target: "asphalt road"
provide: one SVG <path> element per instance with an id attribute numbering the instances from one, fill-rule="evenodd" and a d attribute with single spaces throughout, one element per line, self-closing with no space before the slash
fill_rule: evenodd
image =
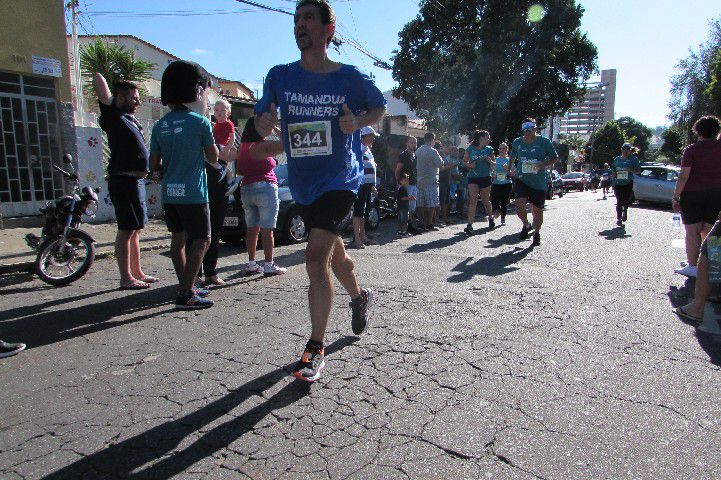
<path id="1" fill-rule="evenodd" d="M 161 285 L 139 293 L 118 292 L 113 261 L 100 260 L 86 277 L 70 287 L 52 288 L 25 277 L 2 277 L 0 289 L 0 336 L 28 343 L 28 351 L 0 362 L 0 477 L 4 479 L 332 478 L 627 479 L 721 478 L 721 414 L 719 368 L 721 351 L 712 339 L 699 336 L 670 312 L 671 305 L 684 304 L 692 286 L 671 272 L 685 256 L 671 244 L 681 233 L 672 231 L 667 210 L 634 206 L 626 231 L 614 228 L 613 201 L 588 192 L 571 194 L 548 204 L 541 248 L 517 240 L 520 222 L 512 216 L 507 226 L 466 238 L 459 223 L 432 234 L 392 241 L 393 222 L 383 224 L 379 245 L 352 251 L 360 281 L 378 294 L 371 327 L 360 339 L 351 334 L 347 294 L 337 294 L 329 331 L 326 375 L 315 385 L 297 383 L 288 374 L 309 333 L 302 247 L 279 247 L 277 263 L 290 268 L 286 276 L 264 279 L 239 277 L 238 270 L 245 257 L 227 246 L 220 270 L 232 282 L 212 294 L 217 306 L 206 312 L 174 311 L 171 263 L 167 255 L 145 255 L 146 270 L 164 277 Z"/>

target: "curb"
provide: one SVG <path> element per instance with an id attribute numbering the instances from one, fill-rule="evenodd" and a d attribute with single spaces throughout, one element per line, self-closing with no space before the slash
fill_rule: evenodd
<path id="1" fill-rule="evenodd" d="M 0 274 L 17 273 L 34 273 L 34 259 L 33 261 L 21 262 L 12 264 L 0 265 Z M 143 246 L 139 247 L 141 252 L 165 249 L 170 249 L 170 243 L 164 243 L 162 244 L 158 244 Z M 108 251 L 97 252 L 95 255 L 95 260 L 105 259 L 114 254 L 113 251 L 108 250 Z"/>

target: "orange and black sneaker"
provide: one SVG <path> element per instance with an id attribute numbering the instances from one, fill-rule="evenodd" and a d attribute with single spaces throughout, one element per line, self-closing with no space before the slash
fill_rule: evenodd
<path id="1" fill-rule="evenodd" d="M 320 377 L 322 372 L 325 367 L 324 354 L 324 343 L 309 340 L 307 344 L 300 360 L 294 370 L 293 375 L 298 379 L 309 382 L 316 382 Z"/>

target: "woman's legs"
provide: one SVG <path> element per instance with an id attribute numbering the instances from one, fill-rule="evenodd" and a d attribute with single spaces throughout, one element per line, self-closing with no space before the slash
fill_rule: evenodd
<path id="1" fill-rule="evenodd" d="M 203 269 L 206 279 L 210 281 L 218 281 L 216 271 L 218 256 L 218 252 L 220 237 L 220 233 L 225 215 L 227 206 L 227 198 L 222 191 L 220 196 L 215 193 L 210 198 L 209 206 L 210 210 L 211 232 L 211 240 L 210 245 L 203 259 Z"/>
<path id="2" fill-rule="evenodd" d="M 472 225 L 475 219 L 479 191 L 479 187 L 477 184 L 469 183 L 468 186 L 468 204 L 467 211 L 468 209 L 467 222 L 470 225 Z"/>
<path id="3" fill-rule="evenodd" d="M 246 248 L 248 253 L 249 261 L 254 262 L 256 259 L 256 254 L 258 237 L 260 230 L 260 226 L 256 226 L 252 227 L 247 227 L 246 236 Z"/>
<path id="4" fill-rule="evenodd" d="M 694 224 L 684 225 L 685 229 L 685 246 L 688 264 L 692 266 L 696 266 L 698 261 L 702 239 L 702 231 L 705 224 L 702 222 Z M 709 233 L 707 229 L 706 234 Z"/>
<path id="5" fill-rule="evenodd" d="M 502 223 L 505 223 L 505 218 L 507 214 L 510 197 L 511 192 L 512 188 L 512 184 L 508 183 L 503 185 L 499 195 L 500 197 L 499 201 L 500 203 L 500 214 Z"/>
<path id="6" fill-rule="evenodd" d="M 501 192 L 500 192 L 502 185 L 496 184 L 492 184 L 491 189 L 491 205 L 492 213 L 495 218 L 499 216 L 501 212 L 501 206 L 500 202 Z"/>
<path id="7" fill-rule="evenodd" d="M 273 228 L 261 228 L 262 240 L 262 244 L 266 263 L 273 262 L 274 239 L 273 232 Z"/>
<path id="8" fill-rule="evenodd" d="M 485 209 L 490 224 L 493 224 L 493 213 L 490 200 L 490 195 L 491 187 L 488 187 L 480 189 L 480 194 L 481 200 Z"/>

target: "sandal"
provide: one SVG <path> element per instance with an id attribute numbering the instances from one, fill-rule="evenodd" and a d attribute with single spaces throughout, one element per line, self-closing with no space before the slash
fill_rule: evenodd
<path id="1" fill-rule="evenodd" d="M 700 323 L 703 321 L 703 318 L 697 317 L 687 313 L 683 307 L 678 307 L 674 309 L 673 310 L 673 314 L 674 313 L 682 319 L 689 321 L 689 322 Z"/>
<path id="2" fill-rule="evenodd" d="M 150 284 L 143 281 L 137 280 L 125 285 L 120 285 L 119 290 L 142 290 L 150 288 Z"/>
<path id="3" fill-rule="evenodd" d="M 150 284 L 159 282 L 160 278 L 149 275 L 145 275 L 137 279 L 139 280 L 139 281 Z"/>
<path id="4" fill-rule="evenodd" d="M 226 282 L 220 278 L 217 277 L 213 278 L 207 278 L 207 276 L 205 280 L 203 283 L 204 286 L 222 286 L 226 284 Z"/>

